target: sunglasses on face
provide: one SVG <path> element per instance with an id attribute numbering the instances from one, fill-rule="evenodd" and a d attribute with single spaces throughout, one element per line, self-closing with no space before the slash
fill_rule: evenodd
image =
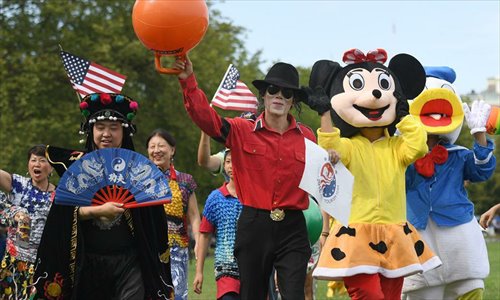
<path id="1" fill-rule="evenodd" d="M 292 89 L 288 88 L 284 88 L 277 86 L 273 85 L 269 85 L 266 90 L 269 95 L 274 95 L 278 93 L 281 89 L 281 94 L 282 94 L 284 98 L 289 99 L 293 98 L 294 92 Z"/>

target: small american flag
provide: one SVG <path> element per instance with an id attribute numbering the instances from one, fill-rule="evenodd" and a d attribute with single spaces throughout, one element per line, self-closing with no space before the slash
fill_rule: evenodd
<path id="1" fill-rule="evenodd" d="M 71 82 L 74 88 L 82 98 L 88 94 L 104 92 L 109 93 L 120 93 L 127 77 L 118 73 L 99 65 L 76 56 L 64 51 L 60 52 L 64 67 Z"/>
<path id="2" fill-rule="evenodd" d="M 258 102 L 257 98 L 243 82 L 239 80 L 240 74 L 237 68 L 231 64 L 230 64 L 220 85 L 213 98 L 211 103 L 213 105 L 226 110 L 257 112 Z"/>

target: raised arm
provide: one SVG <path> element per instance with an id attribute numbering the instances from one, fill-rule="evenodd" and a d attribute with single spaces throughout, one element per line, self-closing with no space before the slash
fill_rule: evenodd
<path id="1" fill-rule="evenodd" d="M 5 171 L 0 169 L 0 189 L 5 192 L 7 193 L 11 192 L 12 188 L 12 178 L 11 174 Z"/>
<path id="2" fill-rule="evenodd" d="M 211 155 L 210 141 L 210 137 L 206 134 L 202 130 L 198 150 L 198 163 L 200 166 L 205 168 L 212 172 L 212 173 L 217 174 L 221 173 L 222 167 L 222 161 L 219 154 Z"/>
<path id="3" fill-rule="evenodd" d="M 495 170 L 496 164 L 496 158 L 494 154 L 495 145 L 494 145 L 493 141 L 486 138 L 486 124 L 491 110 L 491 106 L 482 100 L 477 100 L 472 103 L 471 108 L 464 102 L 463 105 L 465 120 L 472 136 L 474 137 L 473 153 L 469 153 L 466 158 L 464 178 L 473 182 L 480 182 L 491 178 Z"/>
<path id="4" fill-rule="evenodd" d="M 174 67 L 181 70 L 181 71 L 178 75 L 179 82 L 182 88 L 185 108 L 193 122 L 203 131 L 212 137 L 223 143 L 225 143 L 230 131 L 230 123 L 225 119 L 219 116 L 215 110 L 209 105 L 209 102 L 205 94 L 198 86 L 193 70 L 193 66 L 188 56 L 186 56 L 186 60 L 178 59 L 175 62 Z"/>
<path id="5" fill-rule="evenodd" d="M 487 103 L 481 100 L 477 100 L 472 103 L 470 109 L 467 103 L 462 104 L 463 107 L 465 120 L 470 130 L 471 136 L 472 134 L 476 142 L 476 143 L 484 147 L 488 146 L 485 131 L 486 133 L 486 124 L 491 110 L 491 106 Z"/>
<path id="6" fill-rule="evenodd" d="M 401 132 L 401 138 L 398 142 L 398 149 L 397 153 L 401 156 L 401 160 L 407 165 L 409 165 L 419 158 L 423 156 L 428 152 L 427 139 L 427 134 L 421 123 L 416 120 L 412 115 L 405 115 L 401 120 L 395 127 Z"/>

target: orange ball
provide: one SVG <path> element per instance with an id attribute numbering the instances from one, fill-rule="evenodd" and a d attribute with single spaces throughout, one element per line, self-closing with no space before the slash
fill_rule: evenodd
<path id="1" fill-rule="evenodd" d="M 134 31 L 141 42 L 148 48 L 162 55 L 180 56 L 183 55 L 196 46 L 202 39 L 208 28 L 208 9 L 204 0 L 191 0 L 187 1 L 173 0 L 136 0 L 132 13 L 132 19 Z"/>

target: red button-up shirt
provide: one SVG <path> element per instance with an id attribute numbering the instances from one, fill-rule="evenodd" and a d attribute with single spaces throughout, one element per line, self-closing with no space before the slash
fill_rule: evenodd
<path id="1" fill-rule="evenodd" d="M 305 143 L 304 138 L 317 142 L 314 134 L 310 128 L 296 122 L 292 115 L 287 116 L 290 124 L 286 131 L 282 134 L 266 126 L 263 113 L 254 121 L 241 118 L 224 118 L 230 126 L 223 126 L 223 120 L 210 105 L 205 94 L 198 86 L 194 74 L 184 80 L 179 80 L 183 90 L 185 108 L 193 121 L 209 136 L 225 140 L 225 146 L 231 149 L 233 174 L 238 197 L 243 205 L 260 209 L 271 210 L 275 208 L 305 210 L 308 206 L 308 198 L 306 193 L 298 187 L 305 167 Z"/>

